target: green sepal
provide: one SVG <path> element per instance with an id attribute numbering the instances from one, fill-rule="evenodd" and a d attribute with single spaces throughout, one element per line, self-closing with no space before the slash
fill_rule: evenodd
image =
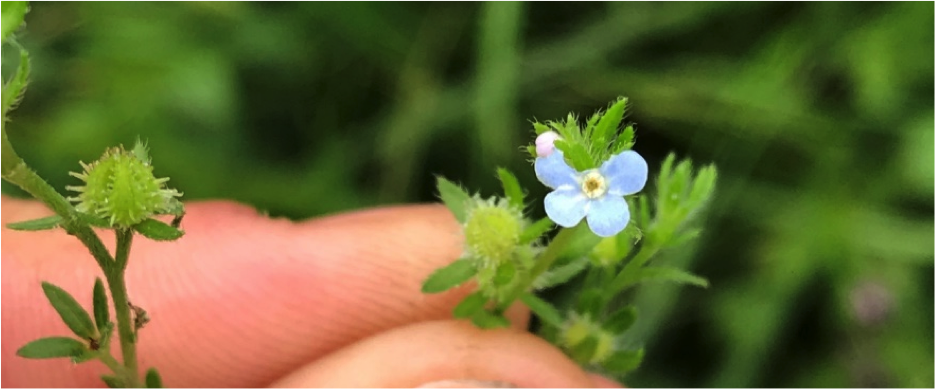
<path id="1" fill-rule="evenodd" d="M 97 330 L 88 313 L 69 293 L 59 287 L 47 282 L 42 282 L 42 288 L 47 298 L 58 313 L 64 322 L 79 338 L 86 339 L 90 339 L 95 338 Z"/>
<path id="2" fill-rule="evenodd" d="M 483 309 L 488 300 L 479 290 L 466 296 L 453 310 L 453 316 L 456 318 L 466 318 L 473 317 L 475 314 Z"/>
<path id="3" fill-rule="evenodd" d="M 634 351 L 628 350 L 617 351 L 605 360 L 602 364 L 604 368 L 616 374 L 621 375 L 636 369 L 642 362 L 644 355 L 644 348 L 639 349 Z"/>
<path id="4" fill-rule="evenodd" d="M 621 334 L 628 330 L 635 322 L 637 317 L 637 309 L 632 306 L 628 306 L 617 311 L 608 317 L 608 318 L 604 323 L 602 327 L 609 332 L 615 335 Z"/>
<path id="5" fill-rule="evenodd" d="M 459 223 L 464 223 L 467 218 L 467 209 L 471 196 L 459 186 L 440 176 L 437 179 L 437 188 L 440 198 L 452 213 Z"/>
<path id="6" fill-rule="evenodd" d="M 163 388 L 162 380 L 160 375 L 155 368 L 149 368 L 145 376 L 145 384 L 146 388 Z"/>
<path id="7" fill-rule="evenodd" d="M 568 353 L 574 361 L 584 364 L 588 364 L 594 356 L 598 346 L 598 339 L 593 336 L 588 336 L 581 342 L 569 348 Z"/>
<path id="8" fill-rule="evenodd" d="M 472 315 L 472 323 L 476 326 L 483 329 L 492 329 L 509 327 L 510 323 L 503 315 L 491 313 L 485 310 L 481 310 Z"/>
<path id="9" fill-rule="evenodd" d="M 524 209 L 524 194 L 518 180 L 513 173 L 504 168 L 498 168 L 497 171 L 500 180 L 504 190 L 504 194 L 509 201 L 510 205 L 520 210 Z"/>
<path id="10" fill-rule="evenodd" d="M 545 323 L 555 327 L 560 327 L 563 325 L 564 321 L 560 312 L 550 303 L 538 297 L 531 293 L 524 293 L 520 298 L 521 301 Z"/>
<path id="11" fill-rule="evenodd" d="M 35 359 L 62 358 L 78 358 L 90 351 L 86 344 L 73 338 L 65 337 L 48 337 L 38 339 L 28 343 L 17 350 L 16 355 L 24 358 Z"/>
<path id="12" fill-rule="evenodd" d="M 107 387 L 112 388 L 120 388 L 124 387 L 121 380 L 118 377 L 109 375 L 103 375 L 100 377 Z"/>
<path id="13" fill-rule="evenodd" d="M 575 170 L 579 171 L 583 171 L 594 168 L 596 165 L 584 144 L 577 142 L 573 142 L 566 139 L 561 139 L 554 142 L 555 147 L 562 151 L 566 159 Z"/>
<path id="14" fill-rule="evenodd" d="M 477 269 L 473 261 L 469 259 L 460 259 L 448 265 L 435 271 L 427 278 L 422 287 L 422 293 L 440 293 L 455 287 L 465 282 L 477 273 Z"/>
<path id="15" fill-rule="evenodd" d="M 93 293 L 93 308 L 94 318 L 99 334 L 104 334 L 104 330 L 110 321 L 108 300 L 104 284 L 100 278 L 96 278 Z"/>
<path id="16" fill-rule="evenodd" d="M 155 219 L 150 218 L 134 225 L 133 228 L 135 231 L 148 238 L 157 241 L 173 241 L 179 239 L 184 235 L 184 231 Z"/>
<path id="17" fill-rule="evenodd" d="M 6 225 L 10 229 L 18 231 L 37 231 L 53 229 L 59 226 L 63 220 L 61 216 L 57 215 L 41 218 L 19 222 L 10 223 Z"/>

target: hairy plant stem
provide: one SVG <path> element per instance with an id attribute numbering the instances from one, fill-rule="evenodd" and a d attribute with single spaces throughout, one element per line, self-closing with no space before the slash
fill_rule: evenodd
<path id="1" fill-rule="evenodd" d="M 99 237 L 88 223 L 82 219 L 81 215 L 69 202 L 34 171 L 27 164 L 14 150 L 8 138 L 4 125 L 0 132 L 2 138 L 0 174 L 2 178 L 16 185 L 45 204 L 62 218 L 61 226 L 67 233 L 76 237 L 86 246 L 105 275 L 114 302 L 124 364 L 124 368 L 114 369 L 112 355 L 109 361 L 101 360 L 123 379 L 124 384 L 134 388 L 139 386 L 135 345 L 135 338 L 124 276 L 128 260 L 130 246 L 132 242 L 132 229 L 118 229 L 116 259 L 108 252 Z"/>
<path id="2" fill-rule="evenodd" d="M 139 381 L 136 352 L 136 336 L 133 322 L 130 311 L 130 305 L 124 276 L 129 257 L 129 251 L 132 244 L 133 233 L 131 229 L 121 228 L 116 230 L 117 234 L 117 245 L 115 266 L 109 271 L 104 271 L 109 286 L 114 304 L 124 368 L 124 383 L 129 387 L 139 387 Z"/>
<path id="3" fill-rule="evenodd" d="M 504 301 L 504 303 L 497 306 L 496 312 L 501 313 L 504 311 L 524 293 L 528 291 L 537 278 L 543 273 L 549 269 L 567 247 L 579 229 L 584 228 L 585 223 L 583 222 L 573 228 L 562 228 L 549 244 L 546 250 L 536 261 L 525 282 L 520 284 L 515 287 Z"/>
<path id="4" fill-rule="evenodd" d="M 607 293 L 610 295 L 615 295 L 630 285 L 636 280 L 637 272 L 661 249 L 662 245 L 657 242 L 647 242 L 640 250 L 624 267 L 611 282 Z"/>

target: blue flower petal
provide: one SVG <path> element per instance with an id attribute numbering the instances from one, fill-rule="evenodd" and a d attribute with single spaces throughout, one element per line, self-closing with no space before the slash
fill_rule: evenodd
<path id="1" fill-rule="evenodd" d="M 547 186 L 553 189 L 558 189 L 565 186 L 577 187 L 578 183 L 576 179 L 578 173 L 565 162 L 563 154 L 560 150 L 555 150 L 552 154 L 547 157 L 540 157 L 535 159 L 535 171 L 538 179 Z"/>
<path id="2" fill-rule="evenodd" d="M 647 181 L 648 175 L 648 166 L 646 161 L 637 152 L 628 150 L 613 156 L 600 167 L 601 174 L 607 179 L 608 191 L 608 195 L 622 196 L 636 193 L 643 189 Z"/>
<path id="3" fill-rule="evenodd" d="M 595 234 L 601 237 L 608 237 L 616 235 L 625 228 L 630 218 L 630 214 L 627 202 L 621 197 L 610 195 L 606 195 L 600 198 L 592 200 L 587 215 L 587 221 L 590 228 Z"/>
<path id="4" fill-rule="evenodd" d="M 546 195 L 544 202 L 545 210 L 549 218 L 557 224 L 567 228 L 575 226 L 586 216 L 589 199 L 576 187 L 570 187 L 556 190 Z"/>

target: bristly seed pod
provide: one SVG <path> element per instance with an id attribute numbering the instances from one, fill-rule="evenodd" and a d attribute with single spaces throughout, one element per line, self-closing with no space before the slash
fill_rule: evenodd
<path id="1" fill-rule="evenodd" d="M 152 167 L 145 152 L 140 152 L 146 147 L 139 144 L 132 151 L 126 151 L 122 146 L 107 150 L 99 160 L 90 164 L 80 163 L 85 170 L 81 173 L 68 173 L 84 181 L 84 186 L 68 186 L 67 189 L 77 192 L 77 196 L 68 199 L 77 202 L 76 209 L 81 212 L 100 217 L 109 221 L 111 225 L 120 228 L 128 228 L 154 215 L 169 213 L 174 199 L 181 196 L 180 192 L 164 187 L 169 178 L 156 178 L 152 172 Z"/>

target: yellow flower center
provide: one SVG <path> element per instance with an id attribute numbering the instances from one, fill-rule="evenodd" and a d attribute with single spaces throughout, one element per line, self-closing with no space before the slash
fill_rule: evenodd
<path id="1" fill-rule="evenodd" d="M 584 176 L 581 185 L 582 190 L 587 197 L 592 198 L 596 198 L 604 195 L 607 190 L 606 180 L 598 171 L 591 171 Z"/>

